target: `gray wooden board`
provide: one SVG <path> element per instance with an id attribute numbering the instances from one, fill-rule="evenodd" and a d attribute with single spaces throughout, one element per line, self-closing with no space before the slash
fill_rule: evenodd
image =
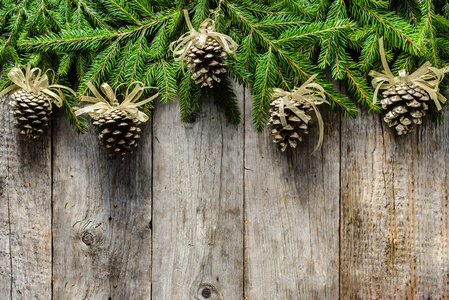
<path id="1" fill-rule="evenodd" d="M 9 205 L 9 197 L 8 182 L 9 178 L 8 173 L 8 162 L 9 158 L 8 153 L 9 146 L 6 142 L 11 134 L 10 114 L 6 101 L 6 97 L 0 99 L 0 299 L 9 299 L 11 295 L 11 267 L 10 244 L 10 228 Z"/>
<path id="2" fill-rule="evenodd" d="M 2 274 L 1 287 L 5 287 L 5 292 L 1 291 L 2 299 L 51 299 L 52 252 L 51 211 L 51 164 L 50 129 L 38 140 L 29 142 L 25 140 L 12 125 L 12 117 L 9 112 L 9 99 L 5 98 L 0 104 L 1 110 L 0 116 L 2 128 L 2 142 L 0 146 L 2 157 L 1 177 L 2 195 L 2 220 L 7 212 L 9 222 L 7 229 L 3 228 L 4 223 L 2 221 L 2 243 L 4 239 L 9 248 L 3 257 L 2 251 L 2 263 L 7 263 L 1 267 L 6 271 Z M 8 271 L 10 275 L 10 284 L 5 282 Z M 10 233 L 4 238 L 3 233 Z"/>
<path id="3" fill-rule="evenodd" d="M 57 130 L 54 136 L 54 154 L 53 165 L 54 187 L 54 288 L 53 293 L 54 299 L 150 299 L 151 291 L 151 167 L 151 121 L 142 126 L 142 137 L 136 150 L 122 161 L 118 157 L 110 159 L 98 143 L 96 127 L 92 126 L 87 134 L 77 137 L 65 118 L 59 115 L 55 123 Z"/>
<path id="4" fill-rule="evenodd" d="M 198 113 L 194 124 L 181 123 L 179 119 L 179 103 L 158 104 L 154 112 L 154 144 L 153 259 L 153 299 L 242 299 L 243 287 L 243 126 L 230 124 L 211 99 L 207 99 Z M 243 88 L 237 88 L 237 95 L 243 101 Z"/>
<path id="5" fill-rule="evenodd" d="M 316 124 L 311 130 L 311 134 L 299 146 L 297 150 L 288 150 L 283 153 L 272 142 L 268 128 L 263 134 L 254 133 L 250 122 L 252 105 L 248 90 L 246 91 L 245 160 L 245 218 L 247 222 L 245 233 L 245 294 L 250 300 L 293 299 L 338 299 L 339 255 L 339 168 L 340 150 L 339 117 L 331 113 L 325 108 L 321 108 L 325 122 L 325 135 L 323 148 L 310 157 L 318 137 Z"/>
<path id="6" fill-rule="evenodd" d="M 342 138 L 341 259 L 341 280 L 340 293 L 342 299 L 436 299 L 449 298 L 448 204 L 448 188 L 449 146 L 447 138 L 449 134 L 449 121 L 447 112 L 445 122 L 437 126 L 428 121 L 415 132 L 403 137 L 395 137 L 393 131 L 382 122 L 380 117 L 362 113 L 357 120 L 343 120 Z"/>
<path id="7" fill-rule="evenodd" d="M 323 149 L 309 157 L 317 137 L 316 127 L 296 151 L 281 152 L 271 142 L 268 129 L 262 134 L 253 133 L 251 122 L 251 96 L 239 86 L 238 92 L 245 115 L 240 125 L 229 124 L 213 100 L 206 100 L 193 124 L 179 122 L 179 103 L 157 104 L 152 121 L 142 126 L 142 139 L 136 151 L 122 162 L 118 159 L 109 159 L 99 145 L 94 127 L 84 136 L 76 136 L 60 110 L 53 115 L 52 132 L 48 131 L 39 141 L 25 142 L 13 127 L 6 99 L 0 103 L 0 299 L 217 299 L 337 299 L 441 299 L 449 297 L 448 197 L 449 115 L 439 126 L 426 122 L 417 132 L 399 138 L 376 116 L 362 112 L 357 120 L 344 119 L 322 107 L 326 133 Z"/>

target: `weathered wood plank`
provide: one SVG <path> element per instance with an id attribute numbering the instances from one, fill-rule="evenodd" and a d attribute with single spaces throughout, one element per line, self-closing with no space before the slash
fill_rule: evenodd
<path id="1" fill-rule="evenodd" d="M 142 126 L 142 138 L 136 150 L 122 161 L 118 158 L 109 159 L 97 140 L 96 128 L 92 126 L 89 133 L 79 137 L 74 133 L 63 116 L 58 116 L 55 126 L 57 130 L 54 136 L 54 159 L 53 163 L 54 181 L 54 299 L 149 299 L 151 292 L 151 203 L 151 121 Z"/>
<path id="2" fill-rule="evenodd" d="M 153 260 L 153 299 L 242 299 L 243 291 L 243 248 L 242 244 L 243 212 L 243 134 L 242 125 L 233 125 L 228 122 L 222 113 L 217 110 L 217 105 L 208 98 L 203 105 L 195 123 L 189 124 L 181 123 L 179 119 L 179 103 L 170 103 L 156 106 L 154 117 L 154 145 Z M 243 90 L 240 86 L 237 93 L 243 101 Z"/>
<path id="3" fill-rule="evenodd" d="M 11 295 L 11 267 L 10 244 L 10 228 L 9 207 L 8 178 L 9 180 L 8 171 L 8 149 L 6 146 L 7 137 L 11 134 L 11 124 L 9 108 L 5 97 L 0 99 L 0 298 L 5 299 L 10 299 Z"/>
<path id="4" fill-rule="evenodd" d="M 254 133 L 251 124 L 251 100 L 247 91 L 245 138 L 245 218 L 247 222 L 245 237 L 245 295 L 250 299 L 337 299 L 339 291 L 338 281 L 339 267 L 339 239 L 338 235 L 339 217 L 339 142 L 339 117 L 322 108 L 325 125 L 325 136 L 323 148 L 310 157 L 318 137 L 316 126 L 312 129 L 309 137 L 295 150 L 283 153 L 272 142 L 267 129 L 261 134 Z"/>
<path id="5" fill-rule="evenodd" d="M 12 117 L 9 112 L 9 98 L 5 98 L 0 104 L 1 108 L 0 114 L 2 135 L 2 143 L 0 143 L 0 150 L 2 163 L 1 174 L 2 214 L 1 252 L 2 276 L 1 281 L 2 299 L 51 299 L 51 263 L 52 259 L 51 246 L 52 241 L 51 228 L 51 154 L 50 129 L 38 140 L 27 142 L 12 125 Z M 5 212 L 8 216 L 9 224 L 5 223 Z M 8 272 L 10 277 L 6 283 Z"/>
<path id="6" fill-rule="evenodd" d="M 342 133 L 342 148 L 341 249 L 341 299 L 437 299 L 449 297 L 448 198 L 449 143 L 447 139 L 449 132 L 449 121 L 447 112 L 444 124 L 437 126 L 428 122 L 421 126 L 419 130 L 404 137 L 395 137 L 393 132 L 381 120 L 380 116 L 373 116 L 362 112 L 357 120 L 343 120 Z"/>

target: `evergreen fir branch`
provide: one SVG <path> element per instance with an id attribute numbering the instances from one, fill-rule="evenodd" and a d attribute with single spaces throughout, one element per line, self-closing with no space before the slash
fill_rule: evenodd
<path id="1" fill-rule="evenodd" d="M 247 70 L 245 68 L 243 64 L 241 64 L 238 60 L 232 59 L 228 59 L 227 62 L 229 74 L 233 77 L 232 78 L 238 82 L 242 85 L 248 86 L 252 86 L 254 82 L 252 74 Z"/>
<path id="2" fill-rule="evenodd" d="M 268 113 L 269 105 L 272 99 L 272 91 L 277 79 L 276 77 L 275 58 L 270 47 L 266 53 L 259 56 L 257 67 L 256 66 L 255 83 L 252 90 L 253 98 L 253 127 L 255 131 L 259 132 L 263 130 L 268 119 Z"/>
<path id="3" fill-rule="evenodd" d="M 418 41 L 420 44 L 424 44 L 428 43 L 430 47 L 428 52 L 428 56 L 431 62 L 435 67 L 439 67 L 440 65 L 438 57 L 438 52 L 436 42 L 436 37 L 434 33 L 434 29 L 432 23 L 434 12 L 433 3 L 432 5 L 431 0 L 422 0 L 420 4 L 423 16 L 421 21 L 418 26 L 418 35 L 419 33 Z"/>
<path id="4" fill-rule="evenodd" d="M 155 84 L 156 82 L 156 75 L 158 68 L 159 62 L 157 61 L 155 62 L 147 62 L 147 70 L 143 76 L 142 82 L 147 86 L 151 86 Z"/>
<path id="5" fill-rule="evenodd" d="M 114 87 L 118 86 L 122 83 L 126 83 L 125 80 L 126 73 L 125 68 L 126 65 L 130 55 L 131 55 L 131 48 L 133 48 L 133 41 L 129 41 L 122 49 L 121 54 L 118 58 L 114 68 L 111 74 L 113 74 L 111 80 L 111 86 Z"/>
<path id="6" fill-rule="evenodd" d="M 87 3 L 86 0 L 77 0 L 79 4 L 82 8 L 85 13 L 87 21 L 88 20 L 89 20 L 93 27 L 98 27 L 107 29 L 112 30 L 112 27 L 105 22 L 104 19 L 105 16 L 97 6 L 96 8 L 95 2 Z"/>
<path id="7" fill-rule="evenodd" d="M 345 72 L 345 80 L 347 87 L 348 93 L 355 99 L 360 103 L 366 107 L 371 111 L 378 112 L 380 111 L 379 107 L 373 105 L 373 95 L 372 88 L 368 84 L 365 77 L 358 71 L 358 67 L 356 62 L 349 59 L 348 62 L 348 66 L 345 66 L 344 70 Z"/>
<path id="8" fill-rule="evenodd" d="M 335 0 L 330 6 L 329 10 L 328 19 L 331 19 L 336 21 L 346 19 L 348 18 L 346 5 L 344 0 Z"/>
<path id="9" fill-rule="evenodd" d="M 350 10 L 353 18 L 358 19 L 360 25 L 365 26 L 371 25 L 381 37 L 382 35 L 391 42 L 394 46 L 399 48 L 412 54 L 418 55 L 422 50 L 417 42 L 417 35 L 411 25 L 392 13 L 393 12 L 385 12 L 385 7 L 381 7 L 376 3 L 370 1 L 371 5 L 365 5 L 359 2 L 363 1 L 352 1 L 353 5 Z"/>
<path id="10" fill-rule="evenodd" d="M 285 7 L 290 11 L 299 15 L 300 16 L 305 18 L 309 20 L 312 20 L 316 14 L 316 6 L 314 6 L 309 2 L 307 2 L 299 0 L 282 0 L 279 4 L 279 6 L 281 6 Z"/>
<path id="11" fill-rule="evenodd" d="M 176 96 L 176 90 L 177 92 L 175 73 L 176 75 L 176 70 L 174 67 L 164 60 L 161 60 L 158 65 L 156 76 L 156 83 L 160 97 L 161 101 L 165 103 L 170 100 L 174 100 Z"/>
<path id="12" fill-rule="evenodd" d="M 184 122 L 191 122 L 191 115 L 194 110 L 198 108 L 201 102 L 204 95 L 203 90 L 197 85 L 194 82 L 191 78 L 191 72 L 187 71 L 181 79 L 179 87 L 179 96 L 180 108 L 181 120 Z"/>
<path id="13" fill-rule="evenodd" d="M 126 61 L 124 81 L 129 84 L 134 81 L 141 81 L 142 75 L 144 73 L 148 56 L 148 51 L 149 53 L 147 42 L 143 35 L 137 44 L 136 42 L 133 46 L 130 51 L 131 52 L 128 60 Z"/>
<path id="14" fill-rule="evenodd" d="M 257 60 L 253 59 L 257 54 L 257 46 L 255 42 L 252 33 L 252 31 L 248 36 L 243 39 L 237 51 L 237 56 L 239 61 L 249 72 L 254 73 L 256 66 L 256 61 Z"/>
<path id="15" fill-rule="evenodd" d="M 335 34 L 341 33 L 343 34 L 353 27 L 354 27 L 354 23 L 347 19 L 334 22 L 322 23 L 315 23 L 303 26 L 299 29 L 295 30 L 290 30 L 283 33 L 274 43 L 276 45 L 280 45 L 284 47 L 297 47 L 302 43 L 312 43 L 318 40 L 326 39 L 330 37 L 330 35 Z"/>
<path id="16" fill-rule="evenodd" d="M 80 52 L 77 56 L 76 58 L 75 67 L 77 75 L 77 79 L 81 82 L 83 78 L 85 78 L 92 60 L 93 60 L 93 57 L 91 53 Z"/>
<path id="17" fill-rule="evenodd" d="M 379 45 L 378 47 L 379 40 L 379 36 L 370 30 L 369 34 L 365 36 L 362 49 L 358 66 L 362 72 L 366 72 L 370 71 L 375 61 L 379 59 Z"/>
<path id="18" fill-rule="evenodd" d="M 45 51 L 56 50 L 66 52 L 83 50 L 88 49 L 100 49 L 104 44 L 110 43 L 111 39 L 115 39 L 125 34 L 127 34 L 103 29 L 94 29 L 88 30 L 77 30 L 63 31 L 59 34 L 51 34 L 44 36 L 39 36 L 35 38 L 29 38 L 19 42 L 19 46 L 26 51 Z"/>
<path id="19" fill-rule="evenodd" d="M 69 73 L 70 68 L 74 61 L 75 57 L 74 53 L 67 53 L 63 55 L 59 64 L 59 67 L 56 73 L 59 76 L 67 76 Z"/>
<path id="20" fill-rule="evenodd" d="M 130 3 L 130 4 L 135 11 L 139 13 L 139 14 L 143 19 L 148 18 L 156 19 L 153 9 L 152 5 L 147 1 L 143 0 L 132 0 Z"/>
<path id="21" fill-rule="evenodd" d="M 7 57 L 5 55 L 6 50 L 9 46 L 13 46 L 15 41 L 19 34 L 19 29 L 22 25 L 24 21 L 24 15 L 26 15 L 25 5 L 27 4 L 27 0 L 23 0 L 23 2 L 19 5 L 11 7 L 10 5 L 6 6 L 7 10 L 2 14 L 5 18 L 5 23 L 7 19 L 6 18 L 10 15 L 8 19 L 10 21 L 6 26 L 7 33 L 6 38 L 0 45 L 0 64 L 4 63 Z M 16 15 L 13 14 L 16 13 Z"/>
<path id="22" fill-rule="evenodd" d="M 227 117 L 232 123 L 237 124 L 241 121 L 241 115 L 240 110 L 238 104 L 238 98 L 235 93 L 231 82 L 227 76 L 223 76 L 221 83 L 215 84 L 213 92 L 215 100 L 217 101 L 220 107 L 224 110 Z"/>
<path id="23" fill-rule="evenodd" d="M 198 27 L 202 21 L 209 17 L 209 13 L 210 5 L 209 0 L 197 0 L 194 9 L 195 13 L 192 19 L 192 23 L 194 27 L 195 28 L 199 28 Z"/>
<path id="24" fill-rule="evenodd" d="M 87 127 L 86 120 L 81 116 L 76 116 L 74 109 L 75 103 L 67 99 L 67 97 L 64 97 L 62 108 L 70 123 L 77 133 L 84 133 L 88 126 Z"/>
<path id="25" fill-rule="evenodd" d="M 401 17 L 405 18 L 410 21 L 409 22 L 415 26 L 417 26 L 420 21 L 421 16 L 418 2 L 415 0 L 398 0 L 394 1 L 390 1 L 390 9 L 395 10 L 396 10 Z"/>
<path id="26" fill-rule="evenodd" d="M 326 20 L 327 15 L 330 4 L 329 0 L 319 0 L 315 1 L 318 2 L 317 5 L 316 13 L 315 22 L 324 21 Z"/>
<path id="27" fill-rule="evenodd" d="M 85 75 L 79 87 L 78 94 L 83 95 L 88 91 L 87 82 L 91 82 L 94 86 L 98 86 L 102 83 L 107 81 L 108 77 L 110 74 L 120 52 L 120 44 L 116 41 L 108 47 L 97 55 L 95 57 L 92 62 L 92 64 L 89 68 L 89 71 Z"/>
<path id="28" fill-rule="evenodd" d="M 398 74 L 399 70 L 405 69 L 409 72 L 412 72 L 412 70 L 415 66 L 416 61 L 416 57 L 408 54 L 406 53 L 401 53 L 396 59 L 393 65 L 392 70 L 393 74 Z"/>
<path id="29" fill-rule="evenodd" d="M 114 15 L 116 19 L 115 18 L 115 22 L 122 21 L 129 22 L 129 24 L 134 24 L 139 26 L 143 26 L 137 15 L 124 0 L 100 0 L 100 3 L 107 9 L 109 13 Z"/>

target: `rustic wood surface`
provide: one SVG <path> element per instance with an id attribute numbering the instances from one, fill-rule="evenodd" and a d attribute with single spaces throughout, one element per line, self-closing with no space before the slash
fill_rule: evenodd
<path id="1" fill-rule="evenodd" d="M 51 158 L 51 127 L 40 140 L 29 142 L 22 139 L 12 124 L 12 118 L 9 112 L 9 98 L 5 97 L 0 104 L 1 142 L 0 146 L 1 162 L 0 172 L 1 218 L 1 258 L 0 291 L 1 299 L 50 299 L 52 291 L 52 199 Z"/>
<path id="2" fill-rule="evenodd" d="M 142 139 L 137 150 L 123 161 L 108 158 L 98 144 L 95 127 L 83 136 L 75 135 L 61 112 L 54 113 L 51 128 L 43 138 L 33 143 L 24 142 L 13 127 L 6 99 L 0 103 L 0 299 L 90 299 L 94 300 L 159 299 L 289 300 L 296 299 L 444 299 L 449 297 L 448 193 L 449 116 L 438 126 L 427 122 L 417 132 L 405 137 L 395 137 L 378 116 L 362 112 L 357 120 L 343 119 L 323 107 L 326 130 L 325 142 L 322 149 L 310 157 L 318 134 L 313 128 L 309 137 L 296 151 L 281 152 L 271 143 L 268 131 L 261 134 L 253 133 L 251 125 L 251 97 L 249 91 L 237 87 L 244 116 L 240 125 L 229 124 L 212 99 L 205 100 L 204 105 L 196 114 L 195 123 L 180 123 L 177 103 L 157 104 L 152 119 L 142 127 Z"/>

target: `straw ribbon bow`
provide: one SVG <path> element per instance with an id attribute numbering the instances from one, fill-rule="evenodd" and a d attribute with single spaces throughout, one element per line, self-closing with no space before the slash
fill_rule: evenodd
<path id="1" fill-rule="evenodd" d="M 66 86 L 55 84 L 50 85 L 48 77 L 46 73 L 42 74 L 42 70 L 36 67 L 32 69 L 30 63 L 25 67 L 14 67 L 8 72 L 8 77 L 14 84 L 0 92 L 0 98 L 8 93 L 14 92 L 18 90 L 23 89 L 28 92 L 31 92 L 35 94 L 42 92 L 52 97 L 55 104 L 59 107 L 61 107 L 63 103 L 64 96 L 61 89 L 65 89 L 75 95 L 77 94 L 70 88 Z M 57 89 L 56 93 L 50 90 L 50 89 L 58 88 Z M 25 73 L 23 72 L 21 68 L 25 69 Z"/>
<path id="2" fill-rule="evenodd" d="M 103 97 L 99 91 L 95 88 L 91 82 L 88 82 L 87 85 L 94 95 L 94 97 L 90 96 L 81 96 L 82 101 L 90 102 L 96 104 L 89 105 L 76 111 L 76 116 L 87 113 L 93 118 L 109 113 L 116 109 L 118 109 L 127 113 L 128 118 L 136 119 L 141 122 L 146 122 L 149 118 L 146 114 L 139 110 L 139 107 L 155 99 L 159 95 L 157 94 L 138 102 L 136 102 L 141 96 L 145 89 L 153 87 L 144 87 L 143 83 L 139 82 L 134 82 L 128 87 L 123 101 L 119 105 L 116 95 L 118 87 L 115 91 L 106 83 L 101 84 L 100 88 L 106 97 Z M 136 85 L 133 90 L 129 92 L 130 87 L 134 84 Z"/>
<path id="3" fill-rule="evenodd" d="M 378 94 L 380 89 L 387 89 L 401 82 L 409 82 L 413 83 L 426 91 L 434 102 L 438 110 L 441 110 L 441 104 L 445 104 L 446 99 L 439 91 L 439 84 L 443 78 L 445 73 L 449 71 L 449 67 L 439 69 L 431 66 L 431 63 L 428 61 L 421 66 L 421 67 L 411 74 L 410 74 L 404 69 L 400 70 L 398 76 L 394 76 L 389 67 L 386 58 L 383 42 L 383 38 L 380 38 L 379 43 L 380 56 L 384 70 L 382 72 L 370 71 L 369 75 L 373 77 L 372 84 L 375 89 L 373 100 L 373 104 L 377 103 Z"/>
<path id="4" fill-rule="evenodd" d="M 307 124 L 311 119 L 311 117 L 300 110 L 293 103 L 298 103 L 305 102 L 311 105 L 317 117 L 319 128 L 319 139 L 315 148 L 312 154 L 320 148 L 323 142 L 324 136 L 324 123 L 317 106 L 323 103 L 328 103 L 326 99 L 324 88 L 320 85 L 312 82 L 316 77 L 317 73 L 308 79 L 305 83 L 298 88 L 295 87 L 291 93 L 275 87 L 274 91 L 273 98 L 281 97 L 281 101 L 279 105 L 279 113 L 282 126 L 287 126 L 286 116 L 284 112 L 284 106 L 289 109 L 302 120 Z"/>
<path id="5" fill-rule="evenodd" d="M 192 25 L 187 10 L 183 10 L 186 21 L 189 31 L 181 36 L 178 40 L 171 43 L 169 47 L 173 53 L 175 61 L 181 61 L 182 65 L 183 66 L 188 50 L 194 42 L 200 48 L 204 47 L 208 37 L 212 37 L 216 39 L 219 44 L 225 51 L 229 53 L 233 53 L 238 48 L 238 44 L 230 37 L 224 34 L 215 31 L 215 26 L 213 20 L 209 18 L 205 19 L 200 25 L 198 31 L 195 30 Z M 174 45 L 178 43 L 178 44 L 174 49 Z"/>

